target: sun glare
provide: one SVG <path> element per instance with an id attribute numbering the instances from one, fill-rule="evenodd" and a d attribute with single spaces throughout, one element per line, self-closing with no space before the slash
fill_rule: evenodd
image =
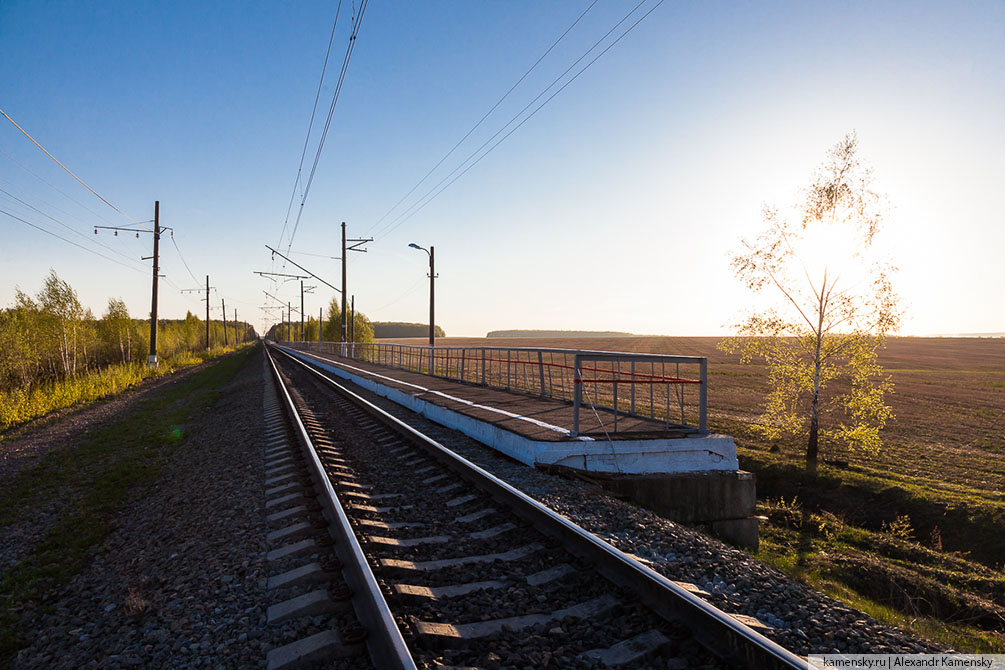
<path id="1" fill-rule="evenodd" d="M 815 221 L 809 223 L 793 246 L 796 255 L 800 260 L 814 285 L 818 290 L 826 272 L 827 284 L 840 283 L 844 289 L 858 284 L 868 276 L 867 260 L 863 258 L 864 246 L 859 236 L 850 231 L 847 225 Z"/>

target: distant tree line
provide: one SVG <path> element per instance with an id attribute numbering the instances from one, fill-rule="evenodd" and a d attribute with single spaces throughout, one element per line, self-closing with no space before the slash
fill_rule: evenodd
<path id="1" fill-rule="evenodd" d="M 599 338 L 622 337 L 638 337 L 631 333 L 615 331 L 592 331 L 570 330 L 535 330 L 517 329 L 515 330 L 503 330 L 491 331 L 487 333 L 486 338 Z"/>
<path id="2" fill-rule="evenodd" d="M 404 322 L 373 322 L 375 338 L 401 338 L 424 337 L 428 337 L 428 324 Z M 445 333 L 441 327 L 435 325 L 434 332 L 436 338 L 446 337 Z"/>
<path id="3" fill-rule="evenodd" d="M 121 298 L 109 298 L 105 313 L 98 317 L 82 305 L 75 290 L 51 269 L 40 291 L 33 297 L 17 288 L 14 305 L 0 311 L 0 390 L 30 387 L 77 378 L 113 365 L 146 362 L 149 351 L 149 320 L 133 319 Z M 167 358 L 181 353 L 205 349 L 205 323 L 189 312 L 184 320 L 160 320 L 158 324 L 158 356 Z M 254 339 L 257 335 L 248 323 L 227 321 L 228 340 L 233 344 Z M 223 345 L 223 322 L 211 321 L 211 337 L 214 346 Z"/>
<path id="4" fill-rule="evenodd" d="M 315 342 L 319 340 L 319 322 L 321 330 L 320 334 L 322 341 L 335 342 L 341 341 L 342 317 L 339 298 L 333 298 L 327 308 L 324 320 L 320 323 L 318 317 L 310 316 L 300 322 L 300 315 L 294 314 L 291 322 L 281 322 L 270 327 L 267 333 L 269 339 L 280 342 L 305 340 Z M 361 312 L 357 310 L 351 323 L 347 323 L 347 340 L 359 342 L 372 342 L 374 338 L 374 324 Z M 303 331 L 301 334 L 301 322 L 303 325 Z"/>

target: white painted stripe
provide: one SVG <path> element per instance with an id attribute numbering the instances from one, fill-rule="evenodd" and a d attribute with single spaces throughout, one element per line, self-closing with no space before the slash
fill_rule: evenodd
<path id="1" fill-rule="evenodd" d="M 472 408 L 485 410 L 530 423 L 567 436 L 571 434 L 570 430 L 529 417 L 493 407 L 480 404 L 425 387 L 349 365 L 306 352 L 301 351 L 296 353 L 308 355 L 334 365 L 365 375 L 381 379 L 418 390 L 425 393 L 430 393 L 468 406 Z M 579 436 L 572 439 L 583 441 L 594 441 L 594 439 L 586 436 Z"/>

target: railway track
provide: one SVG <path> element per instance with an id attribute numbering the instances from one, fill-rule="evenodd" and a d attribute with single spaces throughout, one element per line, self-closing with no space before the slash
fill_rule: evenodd
<path id="1" fill-rule="evenodd" d="M 268 361 L 276 381 L 276 405 L 266 415 L 278 421 L 280 407 L 286 412 L 295 445 L 280 444 L 271 449 L 270 512 L 279 527 L 270 539 L 281 543 L 273 553 L 286 563 L 275 579 L 286 599 L 270 608 L 270 616 L 311 616 L 326 628 L 270 653 L 270 667 L 279 668 L 297 661 L 337 658 L 344 667 L 514 667 L 779 668 L 806 667 L 804 661 L 413 428 L 360 397 L 335 380 L 272 346 Z M 325 539 L 296 539 L 324 528 L 321 513 L 330 525 L 336 558 L 293 566 L 297 555 L 325 544 Z M 292 491 L 310 477 L 320 505 Z"/>

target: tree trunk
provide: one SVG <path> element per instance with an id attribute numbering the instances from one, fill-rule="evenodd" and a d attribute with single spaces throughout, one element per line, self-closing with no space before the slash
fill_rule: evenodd
<path id="1" fill-rule="evenodd" d="M 806 454 L 806 458 L 807 466 L 811 468 L 815 466 L 818 456 L 818 437 L 819 427 L 818 404 L 818 395 L 815 391 L 812 401 L 811 417 L 810 422 L 809 436 Z"/>
<path id="2" fill-rule="evenodd" d="M 819 414 L 820 381 L 823 309 L 821 304 L 819 315 L 818 329 L 816 336 L 814 362 L 813 392 L 811 404 L 811 412 L 809 434 L 806 455 L 807 469 L 815 470 L 818 456 Z"/>

